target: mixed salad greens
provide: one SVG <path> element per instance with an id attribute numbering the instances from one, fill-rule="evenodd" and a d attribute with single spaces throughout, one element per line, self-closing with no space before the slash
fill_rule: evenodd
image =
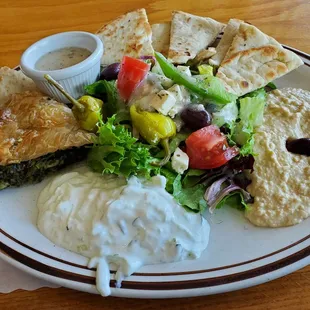
<path id="1" fill-rule="evenodd" d="M 97 115 L 97 138 L 88 155 L 88 165 L 95 171 L 101 173 L 110 173 L 128 177 L 135 175 L 145 178 L 160 174 L 166 177 L 166 189 L 187 210 L 195 212 L 204 212 L 208 207 L 211 212 L 225 205 L 244 209 L 253 199 L 246 189 L 250 182 L 246 176 L 252 171 L 255 156 L 253 149 L 256 127 L 262 125 L 266 96 L 266 89 L 259 89 L 240 98 L 226 91 L 221 81 L 214 74 L 216 69 L 205 63 L 191 66 L 175 66 L 169 62 L 159 53 L 155 53 L 155 57 L 147 56 L 137 59 L 125 56 L 121 63 L 112 64 L 103 70 L 100 80 L 84 88 L 87 95 L 103 101 L 102 109 Z M 271 83 L 270 88 L 276 87 Z"/>

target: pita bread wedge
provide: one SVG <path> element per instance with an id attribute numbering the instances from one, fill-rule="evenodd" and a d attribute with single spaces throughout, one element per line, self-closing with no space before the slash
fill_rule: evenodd
<path id="1" fill-rule="evenodd" d="M 219 43 L 216 48 L 216 53 L 209 61 L 210 65 L 219 66 L 224 59 L 225 56 L 228 50 L 231 45 L 234 38 L 238 31 L 240 25 L 242 21 L 237 19 L 230 19 L 224 31 L 224 33 Z"/>
<path id="2" fill-rule="evenodd" d="M 149 24 L 145 9 L 140 9 L 128 13 L 119 17 L 113 21 L 103 26 L 96 34 L 102 41 L 104 45 L 104 53 L 100 62 L 104 65 L 108 65 L 116 62 L 120 62 L 123 56 L 126 55 L 133 57 L 139 57 L 145 55 L 153 55 L 154 51 L 152 45 L 152 33 L 150 24 Z"/>
<path id="3" fill-rule="evenodd" d="M 167 57 L 169 48 L 170 38 L 170 32 L 171 24 L 170 22 L 168 23 L 164 23 L 154 24 L 151 26 L 152 30 L 152 44 L 155 51 L 159 52 L 165 56 L 166 57 Z"/>
<path id="4" fill-rule="evenodd" d="M 8 67 L 1 67 L 0 70 L 0 107 L 6 103 L 10 98 L 11 95 L 17 93 L 21 93 L 25 91 L 32 91 L 37 90 L 35 84 L 31 79 L 24 75 L 22 71 L 17 71 Z"/>
<path id="5" fill-rule="evenodd" d="M 223 29 L 225 25 L 210 18 L 197 16 L 179 11 L 174 11 L 172 14 L 172 18 L 170 36 L 170 45 L 168 55 L 168 59 L 175 64 L 184 64 L 189 60 L 194 58 L 201 50 L 205 49 L 212 44 L 218 35 Z"/>
<path id="6" fill-rule="evenodd" d="M 298 56 L 292 52 L 273 45 L 265 46 L 244 50 L 235 54 L 220 65 L 216 76 L 223 81 L 228 92 L 241 96 L 252 91 L 265 86 L 273 80 L 282 76 L 303 64 L 302 60 Z"/>
<path id="7" fill-rule="evenodd" d="M 223 61 L 227 60 L 229 58 L 236 53 L 245 50 L 252 48 L 260 47 L 269 45 L 273 45 L 282 48 L 282 45 L 273 38 L 267 35 L 254 26 L 246 23 L 245 22 L 241 22 L 238 29 L 224 58 Z"/>
<path id="8" fill-rule="evenodd" d="M 280 77 L 302 65 L 303 61 L 294 53 L 285 49 L 274 39 L 265 34 L 253 26 L 245 23 L 241 23 L 238 31 L 225 57 L 218 70 L 217 75 L 224 83 L 228 91 L 237 95 L 241 96 L 256 89 L 263 87 L 275 79 Z"/>

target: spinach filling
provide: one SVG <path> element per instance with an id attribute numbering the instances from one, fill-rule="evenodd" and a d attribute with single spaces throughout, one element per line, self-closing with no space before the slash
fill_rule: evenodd
<path id="1" fill-rule="evenodd" d="M 9 187 L 19 187 L 25 184 L 33 184 L 41 182 L 49 173 L 55 172 L 73 163 L 78 162 L 86 158 L 89 148 L 87 147 L 82 147 L 78 148 L 74 148 L 63 150 L 56 151 L 55 153 L 51 153 L 32 160 L 26 161 L 21 162 L 16 164 L 11 164 L 4 166 L 0 166 L 0 190 Z"/>

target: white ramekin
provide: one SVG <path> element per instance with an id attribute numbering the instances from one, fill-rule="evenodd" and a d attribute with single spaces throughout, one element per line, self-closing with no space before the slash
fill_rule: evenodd
<path id="1" fill-rule="evenodd" d="M 100 74 L 100 62 L 103 52 L 103 45 L 101 40 L 96 36 L 90 33 L 77 31 L 56 34 L 42 39 L 30 46 L 23 54 L 21 58 L 21 68 L 25 75 L 31 78 L 42 92 L 62 102 L 68 103 L 68 101 L 64 96 L 44 79 L 44 74 L 48 74 L 62 85 L 74 98 L 78 98 L 84 94 L 84 86 L 92 83 L 96 81 Z M 66 47 L 79 47 L 88 49 L 92 54 L 85 60 L 73 66 L 59 70 L 49 71 L 41 71 L 35 69 L 35 65 L 39 58 L 49 52 Z"/>

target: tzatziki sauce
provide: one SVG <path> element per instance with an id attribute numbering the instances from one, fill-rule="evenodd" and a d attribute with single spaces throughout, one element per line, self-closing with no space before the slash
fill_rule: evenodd
<path id="1" fill-rule="evenodd" d="M 91 55 L 90 51 L 84 48 L 76 47 L 66 47 L 59 49 L 55 50 L 48 53 L 39 58 L 35 65 L 35 69 L 42 71 L 51 71 L 58 70 L 70 67 L 77 64 L 81 62 L 87 58 Z"/>
<path id="2" fill-rule="evenodd" d="M 210 229 L 208 222 L 198 214 L 188 212 L 177 203 L 172 196 L 165 190 L 166 180 L 164 176 L 155 176 L 148 180 L 141 180 L 134 176 L 127 179 L 110 175 L 103 175 L 89 171 L 85 172 L 74 171 L 54 178 L 40 193 L 37 204 L 39 211 L 37 223 L 40 232 L 54 243 L 69 250 L 76 252 L 90 258 L 89 268 L 97 267 L 97 289 L 104 296 L 111 295 L 110 280 L 110 267 L 117 269 L 114 278 L 116 282 L 116 287 L 120 287 L 122 280 L 138 270 L 142 265 L 166 263 L 198 258 L 208 245 Z"/>

